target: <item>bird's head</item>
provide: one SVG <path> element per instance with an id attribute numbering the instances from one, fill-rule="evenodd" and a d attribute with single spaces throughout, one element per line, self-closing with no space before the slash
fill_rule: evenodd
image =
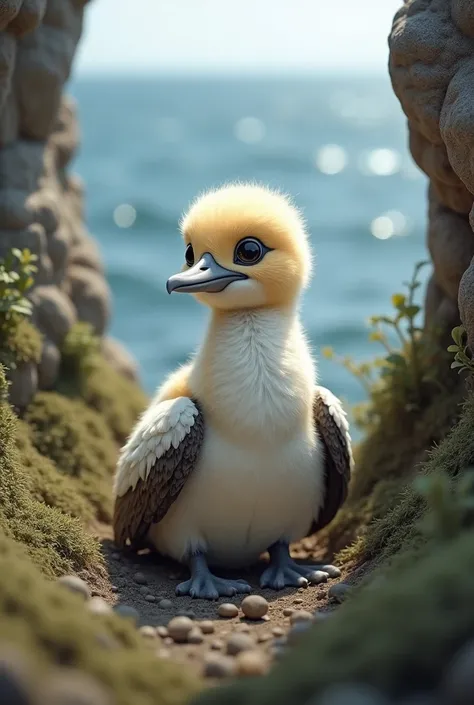
<path id="1" fill-rule="evenodd" d="M 283 307 L 293 303 L 309 280 L 311 269 L 311 254 L 302 216 L 288 198 L 265 187 L 251 184 L 238 184 L 221 187 L 202 196 L 190 207 L 181 224 L 185 245 L 185 264 L 181 272 L 171 277 L 166 284 L 168 292 L 188 292 L 213 309 L 226 310 L 250 309 L 268 306 Z"/>

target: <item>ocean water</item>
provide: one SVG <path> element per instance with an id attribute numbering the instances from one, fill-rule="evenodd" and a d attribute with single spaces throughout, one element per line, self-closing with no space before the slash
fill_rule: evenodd
<path id="1" fill-rule="evenodd" d="M 408 153 L 405 120 L 386 77 L 362 77 L 354 78 L 304 77 L 279 79 L 145 78 L 78 80 L 69 87 L 78 102 L 83 144 L 73 167 L 85 180 L 87 188 L 86 210 L 89 229 L 100 243 L 115 301 L 111 333 L 125 343 L 139 361 L 143 383 L 150 392 L 199 343 L 208 312 L 187 295 L 166 295 L 165 280 L 181 268 L 184 253 L 177 226 L 181 212 L 201 190 L 232 180 L 257 180 L 290 192 L 307 218 L 316 261 L 314 280 L 303 300 L 302 317 L 319 363 L 321 382 L 352 404 L 365 398 L 358 381 L 333 361 L 321 359 L 320 348 L 331 345 L 339 355 L 352 355 L 356 360 L 369 359 L 379 351 L 368 339 L 367 317 L 390 312 L 390 297 L 411 276 L 414 263 L 425 258 L 425 180 Z"/>

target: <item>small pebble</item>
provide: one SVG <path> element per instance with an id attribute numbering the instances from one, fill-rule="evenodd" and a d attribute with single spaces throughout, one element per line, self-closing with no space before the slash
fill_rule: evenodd
<path id="1" fill-rule="evenodd" d="M 204 669 L 203 673 L 204 677 L 217 678 L 224 678 L 229 677 L 235 674 L 236 666 L 234 659 L 229 657 L 215 654 L 208 654 L 205 659 L 204 664 Z"/>
<path id="2" fill-rule="evenodd" d="M 142 572 L 137 572 L 133 574 L 133 579 L 137 584 L 142 585 L 147 585 L 147 580 L 145 576 Z"/>
<path id="3" fill-rule="evenodd" d="M 267 614 L 269 607 L 267 600 L 263 597 L 259 595 L 250 595 L 245 597 L 241 604 L 241 608 L 244 614 L 248 619 L 257 620 L 263 618 Z"/>
<path id="4" fill-rule="evenodd" d="M 177 616 L 185 616 L 192 620 L 194 620 L 196 615 L 195 615 L 194 611 L 190 610 L 181 610 L 177 612 Z"/>
<path id="5" fill-rule="evenodd" d="M 102 598 L 97 596 L 93 596 L 87 603 L 87 608 L 91 613 L 101 615 L 108 614 L 112 612 L 112 607 Z"/>
<path id="6" fill-rule="evenodd" d="M 179 616 L 173 618 L 168 625 L 168 632 L 173 641 L 177 643 L 185 643 L 187 640 L 189 634 L 194 626 L 192 620 L 187 617 L 183 616 Z"/>
<path id="7" fill-rule="evenodd" d="M 329 588 L 328 592 L 328 596 L 329 600 L 333 602 L 340 603 L 344 601 L 352 590 L 351 586 L 342 582 L 333 585 Z"/>
<path id="8" fill-rule="evenodd" d="M 255 648 L 255 642 L 249 635 L 240 633 L 233 633 L 228 640 L 226 646 L 226 651 L 228 655 L 233 656 L 243 651 L 250 650 Z"/>
<path id="9" fill-rule="evenodd" d="M 260 651 L 254 650 L 238 653 L 235 662 L 236 664 L 237 674 L 243 676 L 257 676 L 262 675 L 266 672 L 267 663 L 265 657 Z"/>
<path id="10" fill-rule="evenodd" d="M 160 607 L 162 609 L 171 609 L 173 605 L 172 601 L 168 599 L 161 599 L 158 603 L 158 607 Z"/>
<path id="11" fill-rule="evenodd" d="M 168 636 L 163 639 L 163 643 L 167 646 L 170 646 L 175 643 L 174 642 L 172 638 L 169 636 Z"/>
<path id="12" fill-rule="evenodd" d="M 337 578 L 341 576 L 341 570 L 335 566 L 331 565 L 322 565 L 321 570 L 329 576 L 329 578 L 333 579 Z"/>
<path id="13" fill-rule="evenodd" d="M 229 603 L 222 603 L 218 608 L 217 612 L 220 617 L 227 618 L 233 618 L 237 616 L 239 612 L 238 608 L 235 604 Z"/>
<path id="14" fill-rule="evenodd" d="M 220 650 L 223 648 L 224 644 L 225 643 L 221 640 L 217 639 L 211 643 L 211 649 L 216 650 Z"/>
<path id="15" fill-rule="evenodd" d="M 285 634 L 285 630 L 283 628 L 279 627 L 274 627 L 272 630 L 272 632 L 273 636 L 278 637 L 280 637 L 284 635 Z"/>
<path id="16" fill-rule="evenodd" d="M 250 627 L 248 624 L 244 623 L 240 623 L 235 626 L 235 630 L 236 632 L 245 633 L 249 633 L 250 631 Z"/>
<path id="17" fill-rule="evenodd" d="M 148 594 L 145 596 L 145 600 L 148 602 L 152 603 L 156 602 L 156 599 L 154 595 Z"/>
<path id="18" fill-rule="evenodd" d="M 299 621 L 294 624 L 288 634 L 287 640 L 289 645 L 294 645 L 299 641 L 303 634 L 305 634 L 311 626 L 311 622 L 307 621 Z"/>
<path id="19" fill-rule="evenodd" d="M 114 585 L 111 585 L 111 592 L 113 593 L 117 593 L 118 591 L 118 586 Z"/>
<path id="20" fill-rule="evenodd" d="M 122 617 L 133 621 L 136 623 L 138 623 L 140 616 L 139 612 L 135 608 L 125 604 L 119 604 L 114 606 L 113 610 Z"/>
<path id="21" fill-rule="evenodd" d="M 194 626 L 189 633 L 187 639 L 188 643 L 193 644 L 199 644 L 203 642 L 204 638 L 202 633 L 198 626 Z"/>
<path id="22" fill-rule="evenodd" d="M 168 629 L 164 626 L 158 626 L 156 629 L 157 635 L 163 638 L 168 637 Z"/>
<path id="23" fill-rule="evenodd" d="M 300 622 L 304 622 L 313 623 L 313 614 L 304 610 L 294 611 L 290 618 L 290 622 L 292 625 Z"/>
<path id="24" fill-rule="evenodd" d="M 327 582 L 328 578 L 329 577 L 327 573 L 322 571 L 317 570 L 310 573 L 307 577 L 307 578 L 312 585 L 315 585 Z"/>
<path id="25" fill-rule="evenodd" d="M 147 586 L 143 585 L 139 588 L 139 590 L 140 594 L 145 595 L 149 594 L 149 589 Z"/>
<path id="26" fill-rule="evenodd" d="M 156 630 L 154 627 L 150 626 L 146 625 L 148 626 L 143 626 L 139 628 L 139 631 L 142 636 L 148 639 L 156 639 L 157 633 L 156 635 Z"/>
<path id="27" fill-rule="evenodd" d="M 449 705 L 471 705 L 473 701 L 474 685 L 474 640 L 469 642 L 460 649 L 447 666 L 442 685 L 442 689 L 445 698 Z"/>
<path id="28" fill-rule="evenodd" d="M 300 604 L 301 604 L 305 601 L 301 598 L 297 598 L 293 600 L 293 604 L 297 605 Z"/>
<path id="29" fill-rule="evenodd" d="M 290 617 L 293 613 L 295 610 L 291 608 L 285 608 L 283 611 L 283 615 L 286 617 Z"/>
<path id="30" fill-rule="evenodd" d="M 209 621 L 210 620 L 207 620 L 200 622 L 200 627 L 203 634 L 210 634 L 214 633 L 215 629 L 213 622 Z"/>
<path id="31" fill-rule="evenodd" d="M 81 595 L 87 601 L 91 596 L 91 592 L 89 587 L 85 581 L 78 577 L 74 575 L 66 575 L 58 578 L 58 583 L 62 585 L 72 592 Z"/>

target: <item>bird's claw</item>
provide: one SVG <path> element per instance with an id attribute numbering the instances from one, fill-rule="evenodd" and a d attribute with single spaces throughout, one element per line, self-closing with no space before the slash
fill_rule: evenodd
<path id="1" fill-rule="evenodd" d="M 179 584 L 176 588 L 176 595 L 181 596 L 187 595 L 193 598 L 216 600 L 221 596 L 232 597 L 240 593 L 245 593 L 247 594 L 251 592 L 251 587 L 243 580 L 230 580 L 216 577 L 209 572 L 207 573 L 193 576 L 188 580 Z"/>

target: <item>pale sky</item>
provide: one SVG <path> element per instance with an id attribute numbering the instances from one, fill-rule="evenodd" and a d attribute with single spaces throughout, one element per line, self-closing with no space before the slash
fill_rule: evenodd
<path id="1" fill-rule="evenodd" d="M 94 0 L 86 8 L 86 25 L 75 67 L 76 73 L 147 73 L 161 71 L 187 72 L 244 71 L 262 72 L 288 70 L 365 70 L 385 72 L 388 54 L 387 39 L 394 14 L 404 0 Z"/>

